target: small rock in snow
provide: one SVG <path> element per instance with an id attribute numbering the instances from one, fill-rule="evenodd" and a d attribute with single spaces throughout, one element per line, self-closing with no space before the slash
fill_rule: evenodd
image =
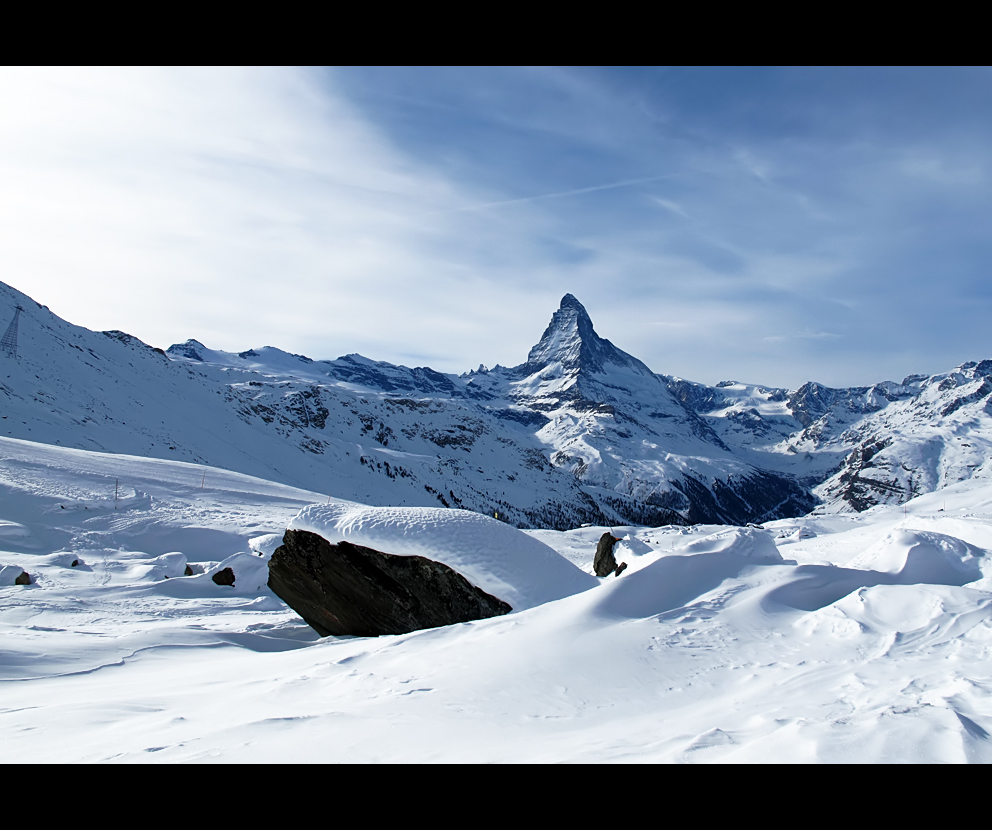
<path id="1" fill-rule="evenodd" d="M 227 567 L 212 575 L 212 581 L 221 586 L 234 586 L 235 582 L 235 575 L 233 570 L 231 567 Z"/>

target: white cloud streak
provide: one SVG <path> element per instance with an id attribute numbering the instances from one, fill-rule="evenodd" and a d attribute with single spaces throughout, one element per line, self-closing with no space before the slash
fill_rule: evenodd
<path id="1" fill-rule="evenodd" d="M 829 332 L 811 332 L 805 333 L 763 336 L 762 340 L 769 342 L 782 342 L 798 340 L 809 340 L 840 339 L 842 335 Z"/>
<path id="2" fill-rule="evenodd" d="M 475 270 L 480 248 L 497 244 L 492 232 L 463 234 L 456 223 L 429 215 L 478 198 L 401 154 L 316 73 L 291 70 L 6 70 L 0 73 L 0 264 L 5 280 L 71 320 L 91 328 L 124 328 L 158 346 L 194 336 L 217 348 L 238 349 L 267 344 L 328 358 L 352 350 L 391 360 L 403 353 L 437 357 L 438 368 L 466 368 L 473 360 L 513 360 L 505 350 L 505 333 L 514 327 L 507 305 L 479 304 L 478 297 L 490 296 L 500 268 Z M 465 367 L 455 347 L 459 330 L 469 336 Z M 474 309 L 470 325 L 458 320 L 455 309 Z M 519 290 L 508 284 L 501 296 L 512 301 Z"/>
<path id="3" fill-rule="evenodd" d="M 647 117 L 642 92 L 573 70 L 402 73 L 402 82 L 431 105 L 417 108 L 387 96 L 399 73 L 384 70 L 365 88 L 349 86 L 345 72 L 280 69 L 0 69 L 0 277 L 73 321 L 94 329 L 122 328 L 160 347 L 193 336 L 216 348 L 239 349 L 269 344 L 320 358 L 351 352 L 450 371 L 523 360 L 566 290 L 585 302 L 602 334 L 659 371 L 707 381 L 732 375 L 779 387 L 811 378 L 841 386 L 942 368 L 983 355 L 989 295 L 985 133 L 965 120 L 953 127 L 962 138 L 948 144 L 927 131 L 934 120 L 908 110 L 904 123 L 928 126 L 907 140 L 903 129 L 851 126 L 844 139 L 829 138 L 848 113 L 845 101 L 783 101 L 758 89 L 739 110 L 752 127 L 737 131 L 720 98 L 741 74 L 731 71 L 705 96 L 651 96 L 657 116 Z M 749 121 L 755 103 L 766 116 Z"/>
<path id="4" fill-rule="evenodd" d="M 483 210 L 498 207 L 530 203 L 538 201 L 561 198 L 627 187 L 675 178 L 680 174 L 667 174 L 627 180 L 612 183 L 532 196 L 490 202 L 462 207 L 455 210 L 467 212 Z M 671 210 L 671 204 L 659 199 L 654 200 Z"/>

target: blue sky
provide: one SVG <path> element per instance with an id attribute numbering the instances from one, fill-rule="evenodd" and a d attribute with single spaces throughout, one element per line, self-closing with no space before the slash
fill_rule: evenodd
<path id="1" fill-rule="evenodd" d="M 74 322 L 93 328 L 121 328 L 159 346 L 194 336 L 216 349 L 272 345 L 322 358 L 351 353 L 454 372 L 484 363 L 520 363 L 567 291 L 587 306 L 600 333 L 656 370 L 710 383 L 729 378 L 794 387 L 811 378 L 832 385 L 866 384 L 992 356 L 987 330 L 990 310 L 992 79 L 986 69 L 346 68 L 194 70 L 2 70 L 0 83 L 0 277 Z"/>

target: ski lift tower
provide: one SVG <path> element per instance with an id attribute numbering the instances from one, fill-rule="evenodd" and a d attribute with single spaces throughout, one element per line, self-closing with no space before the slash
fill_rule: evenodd
<path id="1" fill-rule="evenodd" d="M 15 314 L 2 339 L 0 339 L 0 349 L 9 357 L 17 359 L 18 322 L 22 307 L 18 304 L 15 308 Z"/>

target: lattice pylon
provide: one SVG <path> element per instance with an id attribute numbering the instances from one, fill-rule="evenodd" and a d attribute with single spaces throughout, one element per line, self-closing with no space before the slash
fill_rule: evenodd
<path id="1" fill-rule="evenodd" d="M 0 339 L 0 349 L 9 357 L 16 359 L 17 355 L 18 322 L 22 307 L 18 304 L 15 308 L 15 314 L 2 339 Z"/>

